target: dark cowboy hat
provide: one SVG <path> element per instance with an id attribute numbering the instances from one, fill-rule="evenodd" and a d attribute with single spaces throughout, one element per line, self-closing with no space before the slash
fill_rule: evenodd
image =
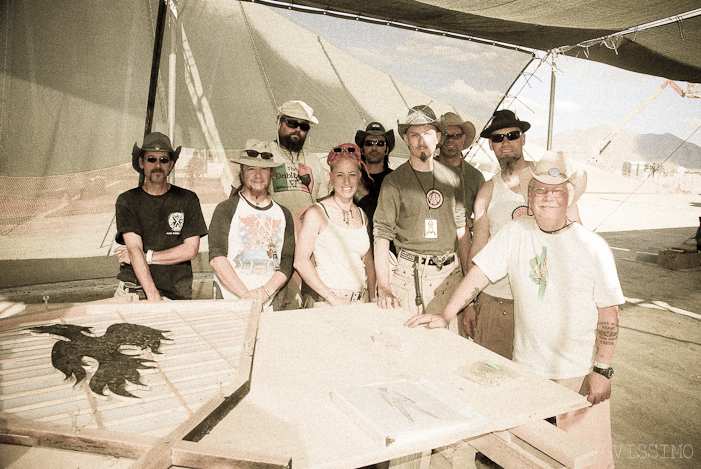
<path id="1" fill-rule="evenodd" d="M 362 148 L 365 139 L 368 135 L 377 136 L 381 136 L 385 137 L 390 153 L 393 149 L 395 144 L 395 139 L 393 130 L 386 131 L 382 124 L 378 122 L 372 122 L 368 124 L 365 131 L 361 130 L 357 130 L 355 137 L 355 142 L 358 146 Z"/>
<path id="2" fill-rule="evenodd" d="M 519 120 L 514 112 L 510 110 L 499 110 L 494 113 L 490 125 L 479 134 L 483 138 L 488 138 L 490 134 L 496 130 L 505 128 L 514 127 L 520 128 L 522 132 L 526 132 L 531 126 L 528 122 Z"/>
<path id="3" fill-rule="evenodd" d="M 438 119 L 432 109 L 427 105 L 419 105 L 411 108 L 408 113 L 406 123 L 397 122 L 399 135 L 403 137 L 406 132 L 410 127 L 414 126 L 433 125 L 441 134 L 441 139 L 437 146 L 438 149 L 442 146 L 446 138 L 447 133 L 447 129 L 443 119 Z"/>
<path id="4" fill-rule="evenodd" d="M 177 149 L 173 150 L 170 139 L 165 135 L 159 132 L 152 132 L 144 137 L 143 144 L 140 149 L 135 142 L 132 152 L 132 166 L 137 172 L 141 172 L 142 170 L 139 165 L 139 159 L 146 151 L 163 151 L 169 153 L 172 161 L 175 163 L 179 156 L 182 147 L 180 145 Z"/>

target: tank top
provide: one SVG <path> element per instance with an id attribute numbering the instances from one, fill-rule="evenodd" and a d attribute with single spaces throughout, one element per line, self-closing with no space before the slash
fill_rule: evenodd
<path id="1" fill-rule="evenodd" d="M 527 215 L 527 206 L 523 197 L 521 194 L 513 192 L 502 179 L 501 174 L 497 174 L 491 179 L 494 181 L 492 196 L 487 211 L 490 228 L 490 237 L 492 237 L 503 227 L 514 219 Z M 513 299 L 508 276 L 489 284 L 483 291 L 491 296 L 507 299 Z"/>
<path id="2" fill-rule="evenodd" d="M 356 229 L 343 227 L 336 224 L 330 219 L 325 207 L 320 203 L 315 203 L 323 209 L 328 221 L 327 228 L 318 235 L 313 250 L 318 275 L 325 285 L 332 289 L 339 289 L 357 291 L 367 288 L 367 279 L 363 257 L 370 248 L 370 242 L 366 224 L 366 217 L 363 211 L 359 209 L 362 220 L 362 226 Z"/>

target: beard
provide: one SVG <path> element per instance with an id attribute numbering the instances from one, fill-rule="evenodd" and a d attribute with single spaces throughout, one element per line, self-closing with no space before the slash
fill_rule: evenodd
<path id="1" fill-rule="evenodd" d="M 516 165 L 520 158 L 516 157 L 506 157 L 499 161 L 502 172 L 508 175 L 512 174 L 514 172 Z"/>
<path id="2" fill-rule="evenodd" d="M 303 147 L 305 142 L 305 138 L 301 138 L 298 134 L 296 139 L 292 140 L 292 135 L 285 135 L 283 136 L 279 136 L 279 142 L 282 147 L 290 151 L 295 152 L 300 152 Z"/>

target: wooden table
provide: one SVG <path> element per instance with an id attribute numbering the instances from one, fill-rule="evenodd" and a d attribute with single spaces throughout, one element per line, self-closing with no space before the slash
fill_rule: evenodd
<path id="1" fill-rule="evenodd" d="M 374 303 L 360 306 L 262 313 L 254 358 L 251 390 L 247 397 L 204 438 L 200 443 L 264 455 L 277 459 L 291 457 L 294 468 L 354 468 L 422 453 L 466 439 L 520 426 L 588 405 L 585 398 L 446 330 L 410 329 L 402 325 L 410 314 L 403 310 L 379 310 Z M 490 423 L 476 430 L 437 437 L 411 445 L 382 447 L 373 440 L 330 400 L 331 390 L 402 379 L 415 380 L 426 378 L 444 391 L 464 400 L 475 410 L 488 418 Z M 476 361 L 484 361 L 512 367 L 520 374 L 518 378 L 495 387 L 482 386 L 455 373 L 457 369 Z"/>

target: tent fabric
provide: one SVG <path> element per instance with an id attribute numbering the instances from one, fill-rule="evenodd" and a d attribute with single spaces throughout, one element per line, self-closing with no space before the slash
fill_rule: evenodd
<path id="1" fill-rule="evenodd" d="M 570 47 L 566 53 L 641 73 L 656 75 L 675 80 L 701 83 L 701 52 L 700 44 L 701 17 L 687 18 L 671 24 L 622 35 L 622 45 L 616 49 L 576 47 L 579 44 L 623 32 L 629 29 L 693 11 L 700 7 L 698 0 L 621 0 L 614 2 L 607 0 L 554 0 L 545 2 L 541 0 L 388 0 L 380 2 L 373 0 L 294 0 L 295 7 L 306 6 L 329 12 L 335 12 L 380 20 L 389 24 L 405 24 L 545 51 Z"/>
<path id="2" fill-rule="evenodd" d="M 0 105 L 0 261 L 27 259 L 106 258 L 114 233 L 114 203 L 119 193 L 137 186 L 138 176 L 131 166 L 131 146 L 142 141 L 159 0 L 126 0 L 110 3 L 76 0 L 65 4 L 40 0 L 18 0 L 7 4 L 7 15 L 0 15 L 0 62 L 3 72 Z M 357 131 L 376 119 L 396 131 L 397 120 L 405 120 L 409 107 L 429 103 L 438 115 L 452 110 L 481 128 L 521 70 L 533 59 L 530 52 L 503 49 L 498 70 L 493 70 L 496 54 L 485 53 L 463 79 L 474 84 L 489 82 L 488 98 L 467 108 L 434 98 L 386 72 L 374 68 L 266 6 L 237 1 L 193 0 L 178 2 L 178 22 L 166 21 L 152 130 L 169 134 L 169 101 L 173 97 L 175 113 L 172 143 L 184 148 L 174 170 L 175 184 L 196 191 L 208 222 L 216 204 L 228 196 L 237 167 L 227 160 L 232 150 L 242 149 L 247 139 L 273 140 L 276 136 L 276 108 L 286 100 L 301 99 L 311 105 L 320 122 L 308 134 L 308 149 L 324 156 L 338 143 L 352 142 Z M 392 154 L 396 161 L 409 155 L 401 139 Z M 9 274 L 0 281 L 16 282 L 33 277 Z M 63 267 L 50 281 L 66 280 Z M 175 77 L 170 76 L 172 52 L 176 60 Z M 478 44 L 487 53 L 495 47 Z M 174 95 L 168 88 L 174 77 Z M 489 71 L 488 79 L 475 78 Z M 200 249 L 208 248 L 204 238 Z"/>

